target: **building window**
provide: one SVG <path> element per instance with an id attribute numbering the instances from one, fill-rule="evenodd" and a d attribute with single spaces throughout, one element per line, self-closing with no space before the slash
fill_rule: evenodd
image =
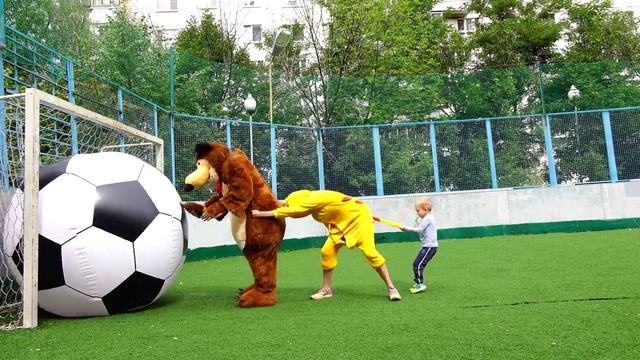
<path id="1" fill-rule="evenodd" d="M 252 42 L 261 42 L 262 40 L 262 34 L 261 25 L 246 25 L 243 27 L 247 28 L 251 28 L 252 34 Z"/>
<path id="2" fill-rule="evenodd" d="M 477 19 L 467 18 L 466 21 L 466 31 L 470 32 L 474 32 L 476 29 L 476 25 Z"/>
<path id="3" fill-rule="evenodd" d="M 91 0 L 90 2 L 90 6 L 95 7 L 108 7 L 115 6 L 118 4 L 118 0 Z"/>
<path id="4" fill-rule="evenodd" d="M 255 0 L 247 0 L 243 1 L 243 7 L 257 7 L 257 1 Z"/>
<path id="5" fill-rule="evenodd" d="M 299 5 L 299 4 L 297 0 L 287 0 L 286 5 L 288 7 L 298 7 Z"/>
<path id="6" fill-rule="evenodd" d="M 476 31 L 478 24 L 479 19 L 477 18 L 458 18 L 460 19 L 456 19 L 457 25 L 457 30 L 462 34 L 470 33 Z"/>
<path id="7" fill-rule="evenodd" d="M 178 9 L 178 0 L 157 0 L 157 11 L 177 11 Z"/>

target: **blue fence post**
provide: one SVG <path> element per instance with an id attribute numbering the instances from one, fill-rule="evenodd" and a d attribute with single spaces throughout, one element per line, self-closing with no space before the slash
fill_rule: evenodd
<path id="1" fill-rule="evenodd" d="M 545 138 L 545 143 L 549 173 L 549 180 L 551 186 L 557 186 L 557 178 L 555 166 L 553 147 L 551 133 L 551 120 L 548 114 L 543 117 L 543 122 Z"/>
<path id="2" fill-rule="evenodd" d="M 498 188 L 496 167 L 494 150 L 492 132 L 492 128 L 490 119 L 485 119 L 485 124 L 487 139 L 488 152 L 489 156 L 490 166 L 491 181 L 493 190 Z"/>
<path id="3" fill-rule="evenodd" d="M 379 127 L 376 126 L 372 128 L 372 132 L 373 138 L 372 136 L 374 151 L 374 159 L 375 173 L 376 181 L 377 195 L 380 196 L 384 195 L 382 168 L 381 156 L 380 141 Z"/>
<path id="4" fill-rule="evenodd" d="M 231 141 L 231 127 L 232 123 L 230 120 L 226 120 L 225 133 L 226 131 L 226 140 L 227 146 L 230 150 L 232 146 Z"/>
<path id="5" fill-rule="evenodd" d="M 7 129 L 5 113 L 6 111 L 5 102 L 4 100 L 0 102 L 0 149 L 2 156 L 0 164 L 0 185 L 2 189 L 7 190 L 9 187 L 9 174 L 8 151 L 9 151 L 6 136 Z M 4 95 L 4 88 L 2 88 L 0 95 Z"/>
<path id="6" fill-rule="evenodd" d="M 154 136 L 158 137 L 158 108 L 156 104 L 153 104 L 153 126 Z"/>
<path id="7" fill-rule="evenodd" d="M 123 95 L 121 86 L 117 86 L 117 104 L 118 120 L 119 122 L 124 124 L 124 116 L 123 99 Z M 122 135 L 119 135 L 119 141 L 120 145 L 124 145 L 125 143 L 124 135 L 120 134 Z M 120 152 L 125 152 L 125 148 L 121 146 Z"/>
<path id="8" fill-rule="evenodd" d="M 170 85 L 169 83 L 170 101 L 169 123 L 170 147 L 171 178 L 174 187 L 176 184 L 176 174 L 175 151 L 175 99 L 174 95 L 175 89 L 174 74 L 175 66 L 174 68 L 175 49 L 172 47 L 170 47 L 169 52 L 169 77 Z"/>
<path id="9" fill-rule="evenodd" d="M 435 188 L 436 193 L 441 191 L 440 186 L 439 170 L 438 163 L 436 135 L 435 125 L 432 121 L 429 125 L 429 131 L 431 147 L 432 157 L 433 169 Z"/>
<path id="10" fill-rule="evenodd" d="M 169 127 L 170 145 L 169 143 L 170 148 L 171 180 L 174 185 L 176 185 L 176 177 L 175 154 L 175 128 L 174 117 L 173 113 L 170 113 L 169 120 Z"/>
<path id="11" fill-rule="evenodd" d="M 16 94 L 19 90 L 19 74 L 17 61 L 17 46 L 15 41 L 14 39 L 12 50 L 13 50 L 13 56 L 12 54 L 13 61 L 12 63 L 13 67 L 13 71 L 14 91 Z"/>
<path id="12" fill-rule="evenodd" d="M 75 104 L 75 90 L 74 67 L 73 60 L 69 59 L 66 62 L 67 79 L 68 97 L 68 102 Z M 78 141 L 77 122 L 75 116 L 71 114 L 70 121 L 70 126 L 72 150 L 72 155 L 78 154 Z"/>
<path id="13" fill-rule="evenodd" d="M 9 168 L 8 161 L 8 148 L 6 140 L 6 129 L 7 129 L 5 113 L 5 101 L 0 101 L 0 149 L 2 156 L 0 164 L 0 184 L 4 190 L 9 188 L 9 179 L 8 172 Z M 5 24 L 4 9 L 4 0 L 0 0 L 0 42 L 3 48 L 6 46 Z M 2 49 L 0 49 L 0 96 L 5 95 L 4 88 L 5 90 L 4 81 L 4 53 Z"/>
<path id="14" fill-rule="evenodd" d="M 611 126 L 610 115 L 609 111 L 603 111 L 602 114 L 603 125 L 605 137 L 609 169 L 610 179 L 613 183 L 618 181 L 618 175 L 616 161 L 613 139 L 612 131 Z"/>
<path id="15" fill-rule="evenodd" d="M 49 60 L 49 63 L 50 75 L 54 84 L 57 83 L 57 61 L 62 61 L 54 53 L 50 53 L 51 57 Z M 53 96 L 57 96 L 56 93 L 56 86 L 52 84 L 51 87 L 51 93 Z"/>
<path id="16" fill-rule="evenodd" d="M 277 199 L 278 194 L 277 189 L 278 189 L 277 176 L 277 169 L 276 146 L 276 131 L 277 127 L 272 124 L 270 125 L 271 155 L 271 184 L 272 190 Z"/>
<path id="17" fill-rule="evenodd" d="M 323 150 L 322 129 L 320 128 L 315 129 L 316 134 L 317 162 L 318 168 L 318 172 L 319 190 L 325 190 L 324 162 L 323 159 Z"/>

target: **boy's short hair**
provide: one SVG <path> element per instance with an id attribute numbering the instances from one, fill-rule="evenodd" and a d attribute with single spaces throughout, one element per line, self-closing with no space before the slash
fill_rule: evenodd
<path id="1" fill-rule="evenodd" d="M 430 212 L 432 211 L 432 201 L 430 198 L 426 197 L 421 197 L 416 200 L 416 206 L 420 207 L 421 208 Z"/>

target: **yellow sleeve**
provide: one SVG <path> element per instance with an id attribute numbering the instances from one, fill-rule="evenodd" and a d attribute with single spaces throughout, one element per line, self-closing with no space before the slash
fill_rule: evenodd
<path id="1" fill-rule="evenodd" d="M 290 217 L 295 218 L 301 218 L 309 215 L 315 211 L 332 202 L 334 200 L 329 196 L 327 196 L 321 193 L 316 194 L 308 197 L 300 203 L 291 203 L 286 206 L 274 210 L 274 216 L 278 218 Z"/>

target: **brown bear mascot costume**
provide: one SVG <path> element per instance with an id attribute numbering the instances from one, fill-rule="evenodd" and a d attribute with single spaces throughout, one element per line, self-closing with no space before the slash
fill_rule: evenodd
<path id="1" fill-rule="evenodd" d="M 196 203 L 186 203 L 182 206 L 193 215 L 207 221 L 214 218 L 220 221 L 230 212 L 231 220 L 232 234 L 249 263 L 254 279 L 254 283 L 241 291 L 238 301 L 239 307 L 257 307 L 274 305 L 277 301 L 276 290 L 277 252 L 284 236 L 285 224 L 283 219 L 251 217 L 251 210 L 273 210 L 279 206 L 277 199 L 257 170 L 242 151 L 238 149 L 231 150 L 221 143 L 199 143 L 195 147 L 197 169 L 185 179 L 185 190 L 188 191 L 204 185 L 212 180 L 216 183 L 217 193 L 205 202 L 204 206 Z"/>

